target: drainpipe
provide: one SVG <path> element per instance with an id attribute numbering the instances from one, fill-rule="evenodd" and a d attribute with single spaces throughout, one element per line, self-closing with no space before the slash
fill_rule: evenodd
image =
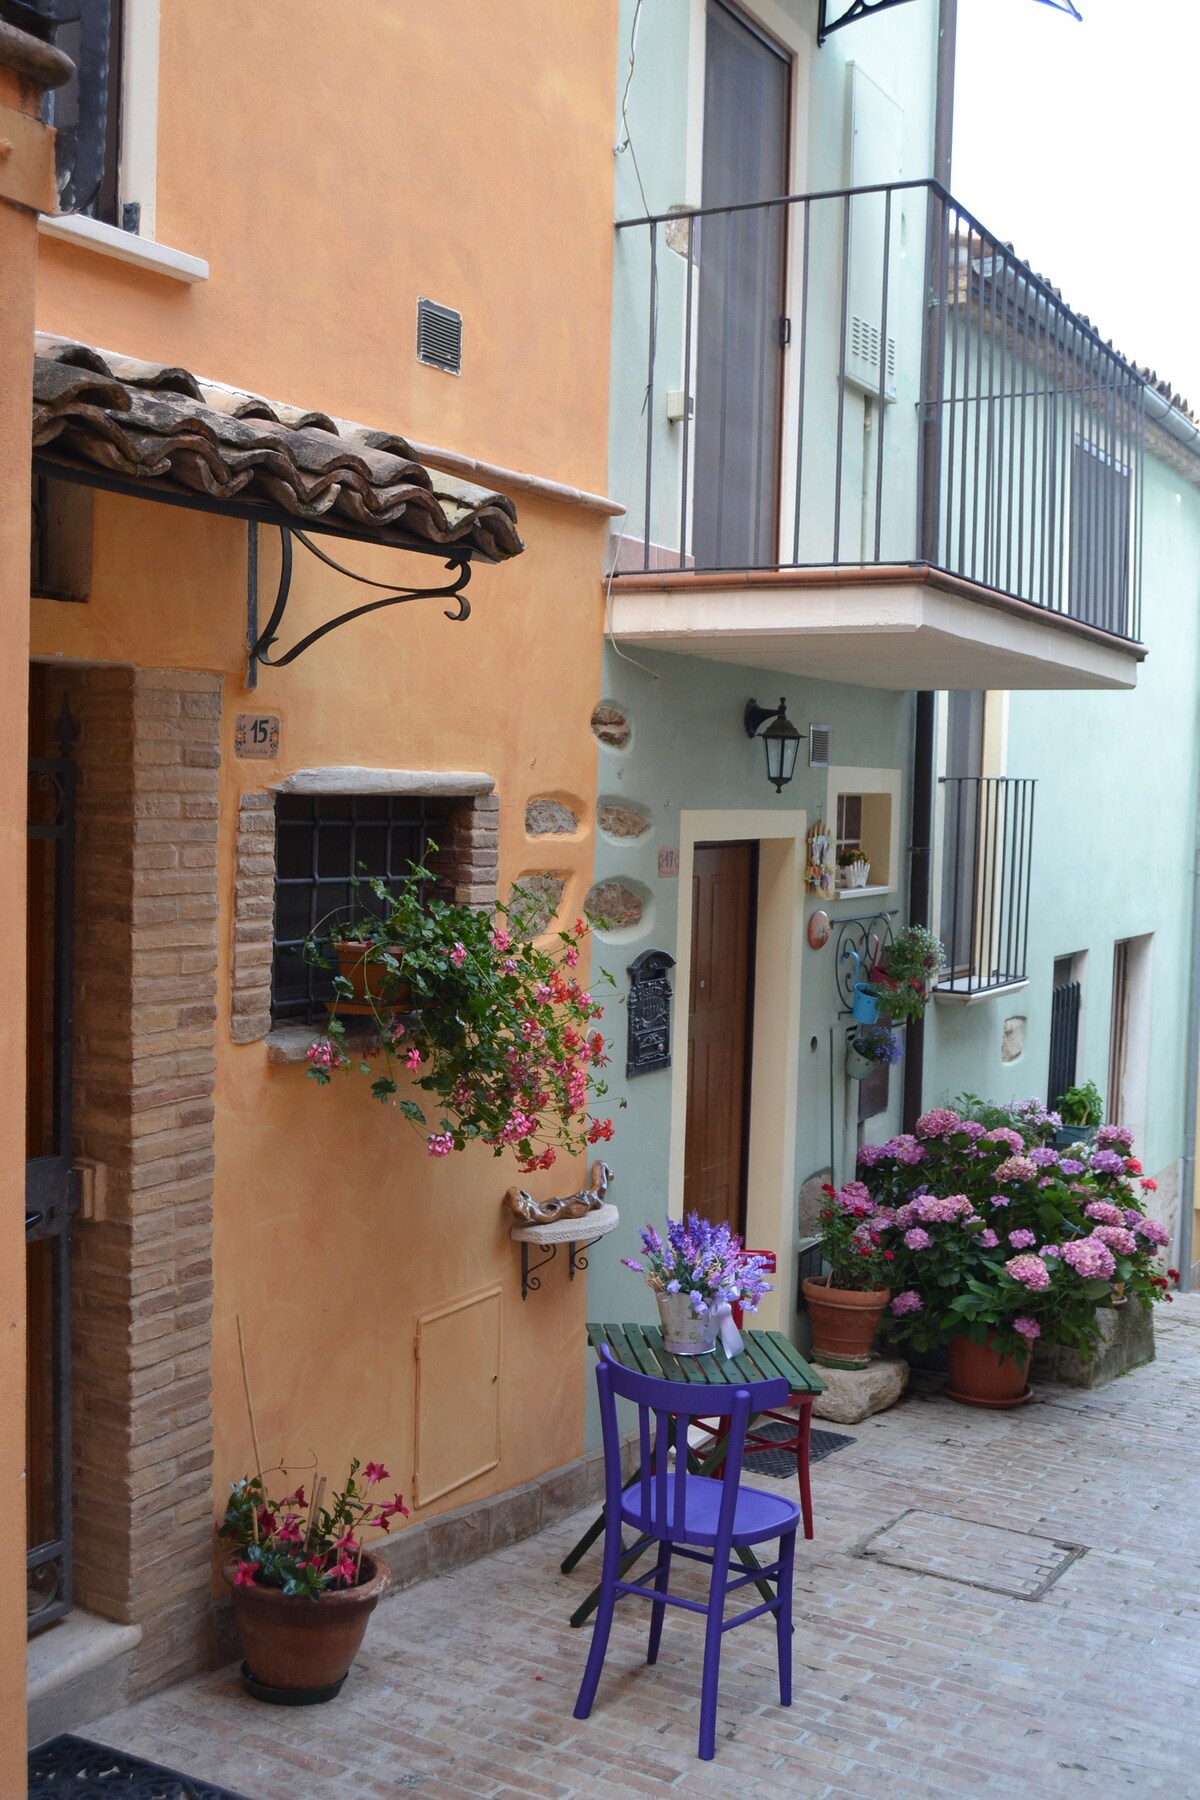
<path id="1" fill-rule="evenodd" d="M 914 725 L 912 819 L 908 906 L 909 923 L 931 926 L 931 877 L 934 774 L 934 734 L 935 694 L 924 690 L 917 693 Z M 951 185 L 957 0 L 939 0 L 933 160 L 933 178 L 948 190 Z M 924 1019 L 910 1023 L 906 1032 L 903 1092 L 903 1128 L 910 1132 L 923 1109 Z M 927 497 L 940 493 L 940 429 L 925 432 L 922 453 L 925 460 L 923 491 Z M 926 504 L 920 524 L 922 560 L 937 563 L 937 505 Z M 932 395 L 940 398 L 942 379 L 940 359 L 931 358 L 926 378 Z M 941 347 L 941 332 L 934 339 Z M 932 232 L 927 239 L 932 250 Z"/>
<path id="2" fill-rule="evenodd" d="M 1200 1089 L 1200 817 L 1198 817 L 1192 888 L 1193 920 L 1189 993 L 1189 1025 L 1186 1064 L 1185 1116 L 1177 1260 L 1181 1291 L 1191 1291 L 1191 1267 L 1193 1252 L 1193 1220 L 1196 1203 L 1196 1147 L 1198 1120 L 1198 1093 Z"/>
<path id="3" fill-rule="evenodd" d="M 931 921 L 931 877 L 934 759 L 934 693 L 917 692 L 914 732 L 911 853 L 910 858 L 908 912 L 911 924 L 929 926 Z M 909 1022 L 906 1032 L 903 1091 L 903 1125 L 910 1132 L 922 1110 L 925 1019 Z"/>

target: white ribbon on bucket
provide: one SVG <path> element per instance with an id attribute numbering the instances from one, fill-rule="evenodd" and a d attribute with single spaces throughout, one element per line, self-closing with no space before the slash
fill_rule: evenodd
<path id="1" fill-rule="evenodd" d="M 728 1304 L 722 1304 L 715 1309 L 721 1342 L 727 1356 L 734 1357 L 741 1353 L 744 1347 L 743 1338 L 732 1316 L 732 1307 Z"/>

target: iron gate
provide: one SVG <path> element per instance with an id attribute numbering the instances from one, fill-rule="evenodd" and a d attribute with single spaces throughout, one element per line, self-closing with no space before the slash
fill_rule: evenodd
<path id="1" fill-rule="evenodd" d="M 72 751 L 76 728 L 65 699 L 57 728 L 59 756 L 29 758 L 29 850 L 29 1132 L 25 1206 L 27 1276 L 30 1305 L 28 1349 L 29 1477 L 27 1552 L 27 1607 L 30 1632 L 64 1615 L 72 1606 L 70 1315 L 70 1227 L 78 1205 L 78 1177 L 72 1166 L 71 1136 L 74 844 L 76 771 Z"/>

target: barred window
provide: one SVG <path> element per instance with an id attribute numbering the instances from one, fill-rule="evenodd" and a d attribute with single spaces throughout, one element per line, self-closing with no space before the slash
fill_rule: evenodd
<path id="1" fill-rule="evenodd" d="M 302 946 L 311 933 L 320 945 L 327 945 L 330 915 L 369 911 L 373 896 L 353 887 L 353 877 L 378 876 L 395 883 L 407 876 L 411 864 L 424 860 L 431 843 L 445 845 L 449 821 L 445 803 L 413 796 L 291 794 L 276 797 L 276 872 L 272 986 L 272 1021 L 279 1023 L 321 1023 L 332 996 L 333 970 L 317 968 L 303 958 Z"/>

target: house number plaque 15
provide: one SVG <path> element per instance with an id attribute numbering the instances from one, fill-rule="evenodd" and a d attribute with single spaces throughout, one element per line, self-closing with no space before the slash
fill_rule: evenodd
<path id="1" fill-rule="evenodd" d="M 670 1066 L 670 1004 L 672 992 L 667 973 L 674 965 L 674 959 L 665 951 L 649 950 L 642 953 L 629 968 L 631 984 L 628 1000 L 627 1078 Z"/>
<path id="2" fill-rule="evenodd" d="M 236 715 L 234 747 L 237 758 L 257 758 L 272 759 L 278 756 L 280 741 L 280 720 L 278 715 L 240 713 Z"/>

